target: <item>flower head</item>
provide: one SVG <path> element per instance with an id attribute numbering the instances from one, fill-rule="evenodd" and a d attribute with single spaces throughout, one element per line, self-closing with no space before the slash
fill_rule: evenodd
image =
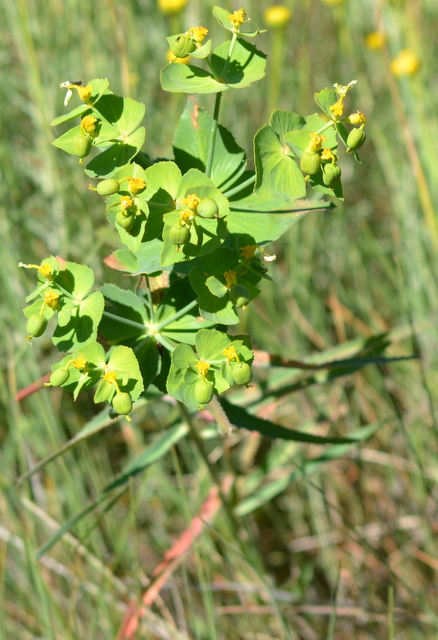
<path id="1" fill-rule="evenodd" d="M 231 23 L 235 29 L 239 29 L 242 24 L 246 21 L 247 21 L 245 9 L 240 9 L 234 12 L 234 13 L 227 16 Z"/>
<path id="2" fill-rule="evenodd" d="M 199 374 L 205 378 L 207 376 L 210 366 L 210 364 L 202 360 L 195 365 L 195 368 L 198 370 Z"/>
<path id="3" fill-rule="evenodd" d="M 322 143 L 326 141 L 327 140 L 326 136 L 320 135 L 315 134 L 317 133 L 310 133 L 311 139 L 308 146 L 308 150 L 314 153 L 318 152 L 322 147 Z"/>
<path id="4" fill-rule="evenodd" d="M 345 98 L 348 92 L 357 82 L 356 80 L 352 80 L 348 85 L 344 86 L 337 83 L 333 85 L 335 89 L 336 92 L 340 97 Z"/>
<path id="5" fill-rule="evenodd" d="M 121 203 L 122 209 L 128 209 L 128 208 L 133 206 L 134 202 L 134 200 L 128 197 L 124 196 L 123 196 L 120 201 Z"/>
<path id="6" fill-rule="evenodd" d="M 390 68 L 393 74 L 397 76 L 412 75 L 418 70 L 420 63 L 419 59 L 414 51 L 410 49 L 404 49 L 393 59 L 391 63 Z"/>
<path id="7" fill-rule="evenodd" d="M 278 28 L 285 27 L 289 22 L 291 18 L 292 14 L 289 8 L 282 5 L 272 5 L 265 10 L 264 15 L 264 20 L 267 26 L 273 28 Z"/>
<path id="8" fill-rule="evenodd" d="M 82 370 L 86 369 L 87 363 L 87 361 L 85 357 L 81 356 L 71 361 L 72 366 L 78 370 Z"/>
<path id="9" fill-rule="evenodd" d="M 60 295 L 60 292 L 50 289 L 45 292 L 45 293 L 43 301 L 43 306 L 47 306 L 51 308 L 51 309 L 55 309 L 57 308 Z"/>
<path id="10" fill-rule="evenodd" d="M 229 362 L 234 361 L 239 361 L 239 357 L 234 346 L 230 345 L 229 347 L 225 348 L 222 354 L 226 357 Z"/>
<path id="11" fill-rule="evenodd" d="M 199 45 L 201 45 L 204 41 L 209 32 L 207 28 L 200 26 L 196 27 L 194 27 L 188 30 L 188 36 Z"/>
<path id="12" fill-rule="evenodd" d="M 340 97 L 338 101 L 329 107 L 330 111 L 332 111 L 333 115 L 335 118 L 342 117 L 344 110 L 343 97 Z"/>
<path id="13" fill-rule="evenodd" d="M 104 380 L 110 384 L 115 384 L 116 382 L 116 373 L 113 371 L 109 371 L 102 376 Z"/>
<path id="14" fill-rule="evenodd" d="M 129 179 L 128 177 L 128 189 L 131 194 L 135 196 L 146 188 L 146 184 L 144 180 L 140 178 L 134 178 L 130 177 Z"/>
<path id="15" fill-rule="evenodd" d="M 184 206 L 188 207 L 191 211 L 195 211 L 197 207 L 200 202 L 200 199 L 195 193 L 191 194 L 180 200 L 182 206 Z"/>
<path id="16" fill-rule="evenodd" d="M 366 122 L 366 117 L 360 111 L 356 111 L 358 112 L 352 114 L 348 117 L 348 121 L 352 124 L 354 125 L 365 124 Z"/>
<path id="17" fill-rule="evenodd" d="M 81 119 L 81 126 L 83 133 L 87 134 L 93 137 L 95 137 L 97 133 L 96 130 L 96 124 L 99 120 L 97 118 L 90 115 L 88 115 Z"/>
<path id="18" fill-rule="evenodd" d="M 324 161 L 336 161 L 336 156 L 331 149 L 325 148 L 324 148 L 321 155 L 321 159 Z"/>
<path id="19" fill-rule="evenodd" d="M 236 279 L 237 272 L 232 270 L 227 271 L 223 274 L 227 284 L 226 286 L 230 289 L 237 281 L 237 277 Z"/>
<path id="20" fill-rule="evenodd" d="M 366 47 L 372 50 L 376 50 L 381 48 L 386 41 L 386 37 L 384 33 L 375 31 L 368 34 L 365 38 L 365 43 Z"/>
<path id="21" fill-rule="evenodd" d="M 247 261 L 248 261 L 254 257 L 256 249 L 258 248 L 258 245 L 248 245 L 244 247 L 241 247 L 242 257 Z"/>
<path id="22" fill-rule="evenodd" d="M 158 0 L 158 6 L 162 13 L 169 15 L 175 15 L 183 11 L 187 3 L 187 0 Z"/>

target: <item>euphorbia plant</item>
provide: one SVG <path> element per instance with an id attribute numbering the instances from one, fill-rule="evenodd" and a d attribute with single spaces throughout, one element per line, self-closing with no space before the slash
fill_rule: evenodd
<path id="1" fill-rule="evenodd" d="M 342 199 L 343 195 L 338 156 L 338 142 L 358 161 L 356 150 L 364 143 L 364 116 L 358 112 L 345 119 L 344 100 L 353 83 L 321 91 L 314 98 L 322 113 L 304 116 L 278 108 L 254 137 L 254 170 L 248 169 L 246 156 L 227 129 L 219 124 L 221 97 L 228 90 L 245 88 L 264 77 L 267 57 L 250 42 L 260 31 L 245 30 L 248 23 L 244 9 L 232 13 L 215 6 L 212 13 L 230 38 L 214 48 L 205 27 L 196 27 L 167 38 L 174 59 L 160 72 L 164 91 L 216 95 L 213 117 L 190 99 L 174 135 L 174 159 L 154 162 L 142 151 L 146 133 L 141 124 L 145 109 L 141 103 L 112 94 L 107 79 L 62 83 L 69 93 L 77 93 L 80 105 L 52 122 L 52 126 L 80 118 L 80 123 L 55 140 L 54 145 L 84 161 L 93 151 L 98 151 L 85 166 L 86 175 L 97 182 L 91 187 L 99 198 L 105 198 L 107 220 L 113 225 L 125 247 L 106 258 L 107 265 L 139 279 L 135 292 L 108 283 L 94 291 L 94 273 L 89 267 L 50 256 L 39 265 L 22 265 L 37 268 L 37 289 L 27 297 L 28 339 L 42 335 L 52 317 L 58 318 L 52 341 L 66 356 L 54 365 L 49 384 L 70 390 L 76 398 L 80 391 L 95 386 L 94 402 L 109 402 L 117 414 L 129 416 L 133 403 L 151 385 L 196 410 L 233 386 L 251 383 L 253 355 L 249 336 L 229 336 L 224 329 L 239 322 L 239 316 L 259 293 L 260 280 L 269 278 L 267 265 L 271 259 L 264 247 L 278 238 L 307 211 L 332 206 L 319 200 L 304 200 L 309 189 Z M 190 64 L 175 63 L 190 54 Z M 342 122 L 360 126 L 349 131 Z"/>

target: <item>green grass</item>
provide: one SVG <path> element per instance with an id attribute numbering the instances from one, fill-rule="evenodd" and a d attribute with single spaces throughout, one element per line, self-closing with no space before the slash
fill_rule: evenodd
<path id="1" fill-rule="evenodd" d="M 1 28 L 3 77 L 0 87 L 0 230 L 2 242 L 0 331 L 2 335 L 0 395 L 0 640 L 116 638 L 130 603 L 146 591 L 155 568 L 197 514 L 213 487 L 232 476 L 234 483 L 215 516 L 168 579 L 138 628 L 136 638 L 240 640 L 348 638 L 429 639 L 437 638 L 437 455 L 438 416 L 437 331 L 438 165 L 435 159 L 438 124 L 434 66 L 437 55 L 435 0 L 388 0 L 377 5 L 355 0 L 331 7 L 318 0 L 289 3 L 294 13 L 285 37 L 284 66 L 278 71 L 280 107 L 312 113 L 312 94 L 328 85 L 358 80 L 351 107 L 367 114 L 368 141 L 361 154 L 363 165 L 344 162 L 345 203 L 330 213 L 310 213 L 270 250 L 279 258 L 269 271 L 274 278 L 244 316 L 241 329 L 251 333 L 255 347 L 289 359 L 313 362 L 353 356 L 373 337 L 387 335 L 386 357 L 417 355 L 417 359 L 369 366 L 341 377 L 300 369 L 258 368 L 254 391 L 235 396 L 235 402 L 253 403 L 260 415 L 290 428 L 315 434 L 345 436 L 367 424 L 380 424 L 372 438 L 358 447 L 339 448 L 269 440 L 241 429 L 220 438 L 214 424 L 195 419 L 200 438 L 183 437 L 158 461 L 111 493 L 38 559 L 37 553 L 63 525 L 98 498 L 105 487 L 179 420 L 176 406 L 157 398 L 141 404 L 132 421 L 103 422 L 91 433 L 20 484 L 16 480 L 41 460 L 60 449 L 95 417 L 91 396 L 74 401 L 56 389 L 42 390 L 17 403 L 15 394 L 48 372 L 57 355 L 48 337 L 26 344 L 22 308 L 32 285 L 31 273 L 17 268 L 18 261 L 37 262 L 51 253 L 92 266 L 100 283 L 116 277 L 101 261 L 118 245 L 77 162 L 50 145 L 56 134 L 47 124 L 62 111 L 63 92 L 57 85 L 68 79 L 109 77 L 112 89 L 146 103 L 147 152 L 153 157 L 171 157 L 172 132 L 186 99 L 160 91 L 159 70 L 164 64 L 165 36 L 198 23 L 213 27 L 208 3 L 190 2 L 184 14 L 170 21 L 152 3 L 136 1 L 0 1 L 6 20 Z M 267 121 L 266 80 L 223 100 L 223 121 L 250 154 L 254 132 Z M 416 75 L 396 78 L 390 73 L 389 60 L 402 48 L 413 48 L 422 63 Z M 383 50 L 371 51 L 364 46 L 364 35 L 382 26 L 389 37 Z M 244 6 L 256 26 L 262 25 L 261 6 Z M 267 52 L 273 50 L 273 34 L 265 34 L 257 44 Z M 213 98 L 201 96 L 199 103 L 212 110 Z"/>

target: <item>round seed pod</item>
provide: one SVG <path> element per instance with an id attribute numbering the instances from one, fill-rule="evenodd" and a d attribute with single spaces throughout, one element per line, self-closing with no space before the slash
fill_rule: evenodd
<path id="1" fill-rule="evenodd" d="M 55 387 L 59 387 L 63 385 L 68 379 L 70 375 L 69 371 L 64 368 L 59 368 L 53 372 L 50 377 L 50 384 Z"/>
<path id="2" fill-rule="evenodd" d="M 323 181 L 326 186 L 331 187 L 337 183 L 340 179 L 341 175 L 341 169 L 338 165 L 328 164 L 324 166 L 323 175 Z"/>
<path id="3" fill-rule="evenodd" d="M 321 158 L 319 154 L 311 151 L 306 151 L 303 155 L 300 161 L 300 167 L 304 174 L 312 175 L 318 172 L 321 166 Z"/>
<path id="4" fill-rule="evenodd" d="M 132 410 L 132 402 L 131 398 L 129 394 L 125 392 L 122 392 L 115 395 L 112 402 L 113 407 L 116 412 L 121 415 L 128 415 Z"/>
<path id="5" fill-rule="evenodd" d="M 48 322 L 47 318 L 44 315 L 34 314 L 29 317 L 26 324 L 26 330 L 29 335 L 33 337 L 40 337 L 44 332 L 47 326 Z"/>
<path id="6" fill-rule="evenodd" d="M 129 231 L 132 227 L 134 223 L 135 219 L 135 214 L 131 213 L 127 214 L 126 216 L 124 211 L 119 211 L 117 214 L 115 219 L 117 223 L 118 224 L 127 231 Z"/>
<path id="7" fill-rule="evenodd" d="M 112 195 L 118 192 L 120 187 L 119 181 L 115 179 L 106 179 L 99 182 L 96 188 L 97 193 L 102 196 L 107 196 Z"/>
<path id="8" fill-rule="evenodd" d="M 194 41 L 189 38 L 186 34 L 182 34 L 176 38 L 176 39 L 170 47 L 171 50 L 174 55 L 179 58 L 183 58 L 195 51 L 197 47 Z"/>
<path id="9" fill-rule="evenodd" d="M 190 229 L 186 226 L 181 226 L 178 222 L 170 228 L 169 233 L 169 239 L 171 243 L 179 246 L 185 244 L 189 240 L 190 236 Z"/>
<path id="10" fill-rule="evenodd" d="M 218 207 L 216 202 L 213 198 L 207 197 L 201 200 L 198 205 L 196 210 L 199 215 L 204 218 L 214 218 L 218 213 Z"/>
<path id="11" fill-rule="evenodd" d="M 194 392 L 196 401 L 201 405 L 205 405 L 211 401 L 214 393 L 213 384 L 207 380 L 201 378 L 195 383 L 195 387 Z"/>
<path id="12" fill-rule="evenodd" d="M 350 132 L 347 139 L 347 144 L 348 148 L 355 150 L 360 148 L 364 143 L 366 139 L 366 134 L 362 128 L 363 127 L 353 128 Z"/>
<path id="13" fill-rule="evenodd" d="M 238 308 L 244 307 L 249 303 L 250 299 L 250 295 L 247 287 L 241 284 L 236 284 L 229 290 L 229 296 L 233 304 Z"/>
<path id="14" fill-rule="evenodd" d="M 73 138 L 71 142 L 72 146 L 72 153 L 80 158 L 83 158 L 89 155 L 92 145 L 92 141 L 90 137 L 82 134 L 79 134 Z"/>
<path id="15" fill-rule="evenodd" d="M 252 371 L 250 366 L 246 362 L 236 364 L 233 368 L 232 373 L 235 383 L 239 385 L 246 385 L 250 383 L 252 379 Z"/>

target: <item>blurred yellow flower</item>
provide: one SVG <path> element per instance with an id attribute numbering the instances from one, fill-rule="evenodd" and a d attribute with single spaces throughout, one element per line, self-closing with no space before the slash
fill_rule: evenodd
<path id="1" fill-rule="evenodd" d="M 420 62 L 415 52 L 410 49 L 405 49 L 400 51 L 396 57 L 391 61 L 390 68 L 393 74 L 397 76 L 410 75 L 414 74 L 419 68 Z"/>
<path id="2" fill-rule="evenodd" d="M 378 49 L 382 47 L 386 40 L 386 35 L 381 32 L 374 31 L 368 34 L 365 39 L 365 44 L 368 48 L 373 50 Z"/>
<path id="3" fill-rule="evenodd" d="M 343 0 L 320 0 L 324 3 L 330 5 L 342 4 L 345 1 Z"/>
<path id="4" fill-rule="evenodd" d="M 166 59 L 169 63 L 174 62 L 172 63 L 183 64 L 188 64 L 190 60 L 190 55 L 187 56 L 183 58 L 179 58 L 175 56 L 173 52 L 169 49 L 166 54 Z"/>
<path id="5" fill-rule="evenodd" d="M 282 5 L 274 5 L 267 8 L 264 13 L 264 20 L 267 26 L 273 28 L 278 28 L 286 26 L 291 19 L 292 13 L 289 8 Z"/>
<path id="6" fill-rule="evenodd" d="M 185 7 L 187 3 L 187 0 L 158 0 L 158 7 L 164 14 L 169 15 L 174 15 L 180 13 Z"/>

